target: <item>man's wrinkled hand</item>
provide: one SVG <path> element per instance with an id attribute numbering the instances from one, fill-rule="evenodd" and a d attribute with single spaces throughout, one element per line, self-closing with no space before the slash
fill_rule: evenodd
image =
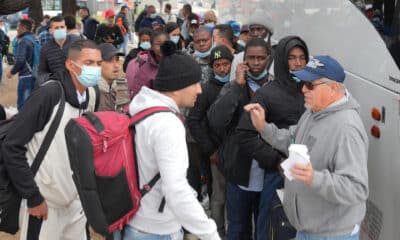
<path id="1" fill-rule="evenodd" d="M 257 103 L 253 103 L 255 104 L 249 104 L 244 107 L 245 111 L 249 112 L 250 114 L 251 120 L 254 127 L 257 131 L 262 131 L 265 127 L 266 124 L 265 119 L 265 111 L 263 107 L 259 104 Z"/>
<path id="2" fill-rule="evenodd" d="M 311 163 L 304 164 L 300 163 L 297 163 L 292 166 L 291 171 L 290 169 L 293 178 L 302 182 L 306 184 L 307 185 L 311 185 L 313 178 L 314 172 Z"/>

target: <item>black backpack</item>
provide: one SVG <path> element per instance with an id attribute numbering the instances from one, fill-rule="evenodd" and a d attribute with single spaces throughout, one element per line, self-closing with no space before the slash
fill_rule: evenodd
<path id="1" fill-rule="evenodd" d="M 4 163 L 3 154 L 0 154 L 0 232 L 6 232 L 14 235 L 18 230 L 19 226 L 19 213 L 21 201 L 21 197 L 13 185 L 8 175 L 6 167 Z M 55 82 L 60 85 L 62 91 L 60 103 L 55 117 L 51 125 L 31 166 L 33 176 L 35 176 L 46 153 L 54 137 L 62 117 L 64 111 L 65 101 L 64 90 L 59 81 L 48 81 L 51 82 Z M 13 126 L 13 119 L 0 121 L 0 151 L 8 132 Z"/>
<path id="2" fill-rule="evenodd" d="M 271 205 L 270 221 L 269 232 L 269 239 L 272 240 L 287 240 L 294 239 L 296 236 L 297 231 L 296 230 L 290 223 L 285 213 L 281 202 L 278 196 L 279 195 L 274 194 L 274 197 L 272 198 Z"/>
<path id="3" fill-rule="evenodd" d="M 176 24 L 177 23 L 181 28 L 181 26 L 184 22 L 185 21 L 177 16 Z"/>
<path id="4" fill-rule="evenodd" d="M 0 43 L 1 53 L 4 57 L 5 56 L 8 54 L 8 51 L 10 43 L 10 38 L 6 35 L 4 31 L 0 29 Z"/>

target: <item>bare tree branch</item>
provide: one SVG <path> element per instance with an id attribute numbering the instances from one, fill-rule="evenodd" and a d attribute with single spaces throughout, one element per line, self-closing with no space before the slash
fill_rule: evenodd
<path id="1" fill-rule="evenodd" d="M 30 6 L 32 2 L 32 0 L 0 0 L 0 15 L 6 15 L 15 13 L 24 9 Z"/>

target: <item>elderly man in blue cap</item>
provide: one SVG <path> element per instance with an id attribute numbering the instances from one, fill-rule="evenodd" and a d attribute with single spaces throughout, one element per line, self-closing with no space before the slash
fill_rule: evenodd
<path id="1" fill-rule="evenodd" d="M 264 140 L 287 155 L 290 143 L 307 145 L 310 163 L 295 163 L 289 170 L 294 180 L 285 179 L 284 208 L 289 220 L 298 231 L 296 240 L 304 240 L 308 239 L 317 240 L 354 240 L 359 239 L 360 224 L 364 217 L 366 209 L 366 200 L 368 196 L 368 175 L 367 166 L 368 138 L 358 112 L 359 105 L 344 86 L 345 73 L 341 65 L 334 59 L 328 56 L 314 56 L 303 70 L 292 72 L 295 76 L 304 83 L 302 90 L 304 94 L 305 105 L 307 109 L 297 124 L 289 129 L 279 129 L 273 124 L 265 122 L 265 112 L 259 104 L 249 104 L 244 108 L 250 112 L 253 125 L 257 129 Z"/>

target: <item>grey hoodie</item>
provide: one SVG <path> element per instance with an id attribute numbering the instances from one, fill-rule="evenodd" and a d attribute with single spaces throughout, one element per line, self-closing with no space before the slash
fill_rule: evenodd
<path id="1" fill-rule="evenodd" d="M 356 224 L 360 224 L 365 214 L 366 207 L 365 203 L 368 196 L 368 175 L 367 166 L 368 138 L 358 112 L 359 104 L 347 92 L 348 100 L 338 104 L 334 104 L 321 111 L 315 113 L 307 109 L 299 121 L 297 126 L 293 126 L 289 129 L 279 129 L 273 124 L 267 124 L 261 134 L 262 138 L 276 148 L 286 153 L 288 152 L 288 147 L 292 139 L 298 144 L 306 144 L 309 150 L 310 160 L 314 170 L 312 185 L 308 186 L 298 181 L 285 179 L 284 209 L 290 221 L 298 231 L 302 231 L 313 235 L 327 237 L 347 235 L 351 233 Z"/>

